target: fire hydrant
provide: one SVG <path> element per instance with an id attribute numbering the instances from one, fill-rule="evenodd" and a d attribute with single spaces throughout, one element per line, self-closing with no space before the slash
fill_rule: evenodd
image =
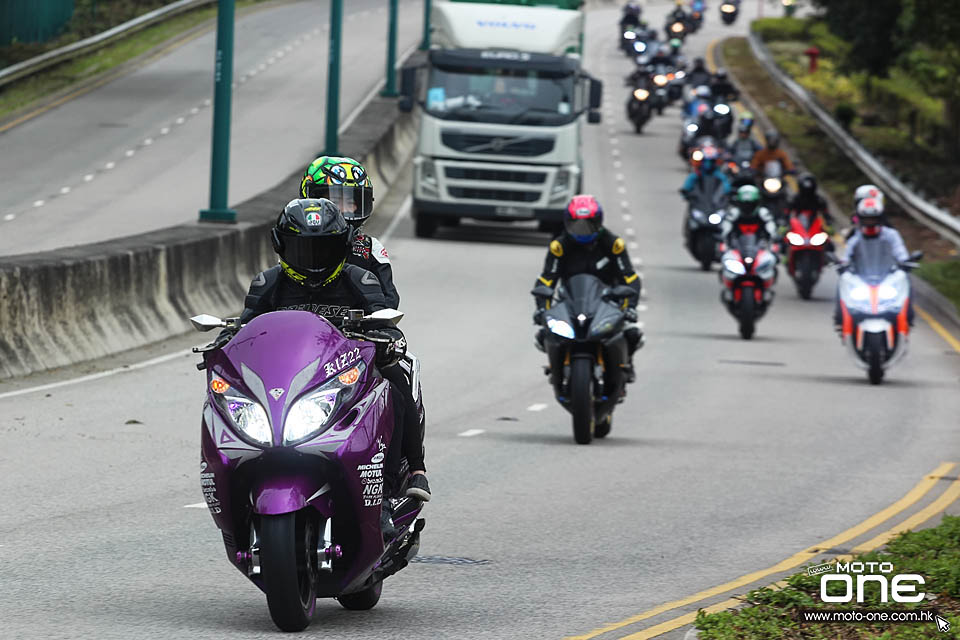
<path id="1" fill-rule="evenodd" d="M 816 46 L 811 46 L 803 52 L 809 57 L 809 73 L 813 73 L 817 71 L 818 59 L 821 52 Z"/>

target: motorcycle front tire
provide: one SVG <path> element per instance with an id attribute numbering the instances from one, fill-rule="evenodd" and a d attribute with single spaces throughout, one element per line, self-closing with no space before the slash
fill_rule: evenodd
<path id="1" fill-rule="evenodd" d="M 883 334 L 875 333 L 870 333 L 865 336 L 864 343 L 864 349 L 868 366 L 868 378 L 871 385 L 878 385 L 882 382 L 884 375 L 883 363 L 885 358 L 885 348 Z"/>
<path id="2" fill-rule="evenodd" d="M 748 340 L 753 337 L 755 330 L 755 301 L 753 289 L 745 290 L 740 302 L 739 313 L 739 331 L 742 338 Z"/>
<path id="3" fill-rule="evenodd" d="M 570 378 L 570 410 L 572 415 L 574 438 L 577 443 L 585 445 L 591 443 L 594 431 L 593 367 L 592 359 L 580 357 L 572 359 Z"/>
<path id="4" fill-rule="evenodd" d="M 260 547 L 263 584 L 271 617 L 280 630 L 290 632 L 303 630 L 310 624 L 316 607 L 316 586 L 314 581 L 312 560 L 315 556 L 316 542 L 315 531 L 303 514 L 295 512 L 278 515 L 261 515 Z"/>

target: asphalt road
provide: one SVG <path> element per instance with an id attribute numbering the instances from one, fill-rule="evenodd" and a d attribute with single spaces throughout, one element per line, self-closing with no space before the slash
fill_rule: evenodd
<path id="1" fill-rule="evenodd" d="M 674 151 L 680 123 L 676 109 L 656 120 L 638 138 L 622 116 L 628 62 L 613 47 L 615 10 L 589 13 L 587 66 L 607 82 L 605 123 L 586 129 L 586 187 L 604 200 L 610 226 L 638 244 L 630 252 L 642 261 L 646 292 L 641 315 L 649 341 L 637 358 L 638 381 L 616 413 L 612 435 L 587 447 L 573 445 L 569 417 L 556 405 L 540 368 L 545 358 L 532 347 L 530 289 L 544 258 L 547 236 L 530 231 L 462 225 L 427 241 L 415 239 L 407 218 L 388 240 L 407 317 L 402 325 L 423 363 L 428 419 L 427 461 L 435 497 L 426 509 L 421 561 L 387 580 L 378 608 L 358 614 L 324 601 L 306 638 L 557 638 L 578 634 L 775 563 L 863 520 L 895 501 L 942 460 L 960 461 L 956 424 L 960 360 L 930 328 L 918 320 L 910 352 L 882 387 L 871 387 L 844 354 L 829 325 L 834 277 L 826 276 L 811 302 L 800 302 L 784 274 L 778 286 L 778 297 L 753 341 L 742 341 L 720 301 L 716 273 L 702 274 L 680 244 L 681 200 L 675 192 L 685 173 Z M 184 508 L 201 500 L 196 466 L 203 377 L 192 367 L 196 357 L 184 355 L 160 364 L 81 384 L 0 399 L 0 431 L 9 439 L 0 454 L 4 507 L 0 512 L 0 615 L 3 638 L 254 638 L 275 636 L 263 596 L 224 559 L 220 537 L 204 509 Z M 0 385 L 0 393 L 174 352 L 204 340 L 189 336 L 103 363 Z M 746 28 L 721 29 L 711 11 L 706 28 L 689 41 L 691 56 L 717 36 Z M 377 224 L 385 226 L 390 207 L 384 206 Z M 618 639 L 633 628 L 601 636 Z M 452 563 L 458 557 L 486 563 Z"/>
<path id="2" fill-rule="evenodd" d="M 135 234 L 196 220 L 199 211 L 209 205 L 213 72 L 215 33 L 212 29 L 146 66 L 0 134 L 0 175 L 4 175 L 0 199 L 0 255 L 41 251 Z M 236 23 L 233 97 L 229 203 L 238 203 L 269 188 L 313 159 L 324 144 L 329 22 L 329 0 L 278 3 L 239 15 Z M 375 0 L 349 0 L 343 25 L 341 123 L 384 76 L 387 24 L 386 3 Z M 401 0 L 398 42 L 401 53 L 416 44 L 422 36 L 422 0 Z"/>

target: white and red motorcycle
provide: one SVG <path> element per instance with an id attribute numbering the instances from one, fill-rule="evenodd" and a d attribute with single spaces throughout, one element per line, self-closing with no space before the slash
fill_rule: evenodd
<path id="1" fill-rule="evenodd" d="M 901 359 L 907 351 L 910 329 L 908 318 L 911 292 L 907 271 L 916 267 L 916 262 L 922 258 L 922 252 L 911 253 L 909 262 L 898 263 L 885 243 L 860 243 L 850 264 L 842 268 L 839 283 L 839 299 L 842 317 L 841 338 L 858 367 L 866 371 L 871 384 L 880 384 L 886 371 Z"/>

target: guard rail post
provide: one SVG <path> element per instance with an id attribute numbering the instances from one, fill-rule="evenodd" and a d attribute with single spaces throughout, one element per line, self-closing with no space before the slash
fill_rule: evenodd
<path id="1" fill-rule="evenodd" d="M 398 0 L 389 0 L 389 19 L 386 67 L 386 83 L 381 95 L 385 97 L 394 97 L 398 96 L 396 84 L 396 60 L 398 17 Z"/>
<path id="2" fill-rule="evenodd" d="M 341 57 L 341 48 L 343 5 L 343 0 L 331 0 L 329 57 L 327 99 L 326 130 L 324 155 L 337 155 L 338 151 L 339 105 Z"/>
<path id="3" fill-rule="evenodd" d="M 233 68 L 234 0 L 218 0 L 218 16 L 215 61 L 212 146 L 211 161 L 210 209 L 200 210 L 199 221 L 236 223 L 236 212 L 228 208 L 229 161 L 231 103 Z"/>

